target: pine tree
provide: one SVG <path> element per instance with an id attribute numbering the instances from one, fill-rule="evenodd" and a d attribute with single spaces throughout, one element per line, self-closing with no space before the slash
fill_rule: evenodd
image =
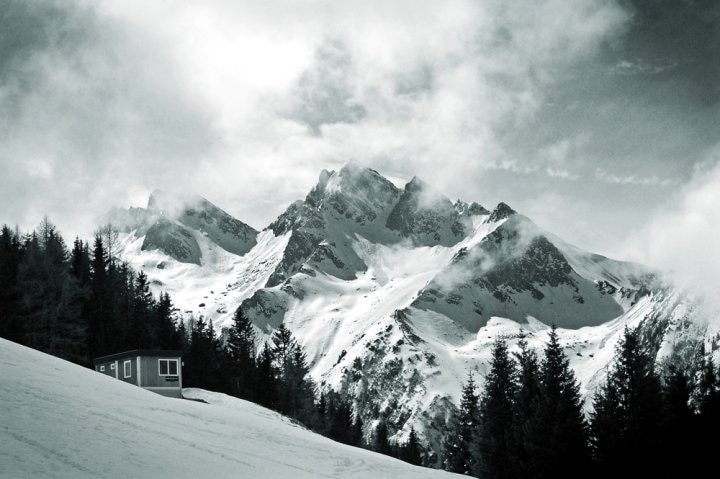
<path id="1" fill-rule="evenodd" d="M 20 343 L 25 334 L 24 329 L 25 325 L 20 316 L 20 302 L 21 292 L 18 282 L 18 274 L 23 254 L 19 236 L 6 225 L 3 225 L 0 235 L 0 337 Z"/>
<path id="2" fill-rule="evenodd" d="M 422 465 L 422 455 L 420 442 L 416 432 L 412 426 L 406 444 L 402 448 L 400 458 L 406 462 L 418 466 Z"/>
<path id="3" fill-rule="evenodd" d="M 73 243 L 73 248 L 71 252 L 71 259 L 70 272 L 77 280 L 81 287 L 87 286 L 90 280 L 90 260 L 87 246 L 77 236 Z"/>
<path id="4" fill-rule="evenodd" d="M 656 457 L 660 435 L 661 409 L 661 396 L 659 379 L 654 370 L 654 364 L 650 356 L 643 351 L 638 330 L 626 329 L 623 336 L 616 349 L 614 362 L 608 374 L 606 383 L 595 395 L 591 426 L 592 438 L 595 459 L 601 475 L 616 476 L 631 473 L 654 473 L 652 467 L 659 464 Z"/>
<path id="5" fill-rule="evenodd" d="M 244 313 L 241 307 L 238 307 L 233 318 L 233 324 L 228 331 L 227 346 L 230 363 L 229 375 L 231 376 L 231 384 L 232 392 L 239 397 L 247 399 L 253 399 L 253 395 L 255 379 L 256 333 L 251 322 Z"/>
<path id="6" fill-rule="evenodd" d="M 110 312 L 107 275 L 107 260 L 104 250 L 102 240 L 99 236 L 96 236 L 93 249 L 93 254 L 91 264 L 91 272 L 90 295 L 88 306 L 88 349 L 91 358 L 113 353 L 107 345 L 108 339 L 106 331 L 108 318 Z"/>
<path id="7" fill-rule="evenodd" d="M 511 458 L 509 448 L 512 434 L 513 400 L 516 394 L 515 372 L 515 366 L 509 355 L 506 342 L 498 338 L 493 345 L 491 368 L 486 378 L 484 390 L 481 396 L 479 408 L 479 425 L 476 443 L 474 450 L 475 460 L 473 474 L 478 477 L 489 478 L 509 478 L 513 476 L 510 467 Z"/>
<path id="8" fill-rule="evenodd" d="M 381 418 L 378 423 L 376 427 L 374 443 L 374 450 L 379 453 L 390 456 L 394 456 L 394 452 L 392 447 L 389 442 L 388 433 L 388 429 L 387 425 L 386 420 Z"/>
<path id="9" fill-rule="evenodd" d="M 541 384 L 538 406 L 535 416 L 534 435 L 537 439 L 530 452 L 536 476 L 547 478 L 574 478 L 586 473 L 590 464 L 590 456 L 588 447 L 588 432 L 582 408 L 582 401 L 579 390 L 579 385 L 559 342 L 556 329 L 553 325 L 545 350 L 540 370 Z"/>
<path id="10" fill-rule="evenodd" d="M 131 326 L 127 332 L 127 343 L 132 349 L 137 349 L 157 347 L 158 343 L 158 332 L 156 328 L 157 323 L 153 319 L 155 307 L 155 302 L 149 288 L 149 282 L 145 273 L 142 271 L 136 276 L 132 297 Z"/>
<path id="11" fill-rule="evenodd" d="M 539 446 L 541 432 L 538 427 L 537 410 L 539 406 L 541 385 L 539 360 L 534 350 L 530 349 L 523 334 L 518 344 L 521 351 L 515 355 L 518 366 L 518 387 L 514 402 L 514 410 L 512 426 L 512 436 L 510 444 L 511 466 L 516 477 L 533 477 L 536 472 L 531 459 Z"/>
<path id="12" fill-rule="evenodd" d="M 347 444 L 353 444 L 351 435 L 353 423 L 353 417 L 352 408 L 347 400 L 335 391 L 329 391 L 326 396 L 327 406 L 326 410 L 327 418 L 327 436 L 335 440 Z"/>
<path id="13" fill-rule="evenodd" d="M 180 349 L 181 345 L 175 325 L 175 321 L 173 317 L 173 312 L 174 308 L 169 293 L 161 293 L 155 307 L 155 329 L 157 336 L 154 346 L 163 349 Z"/>
<path id="14" fill-rule="evenodd" d="M 273 333 L 268 342 L 268 352 L 272 359 L 278 382 L 276 407 L 281 412 L 297 419 L 312 428 L 317 422 L 316 410 L 314 405 L 315 389 L 314 385 L 309 378 L 309 370 L 305 353 L 287 328 L 282 323 Z"/>
<path id="15" fill-rule="evenodd" d="M 258 358 L 256 372 L 256 399 L 258 403 L 266 407 L 274 409 L 277 407 L 279 387 L 278 373 L 274 365 L 274 359 L 270 350 L 270 344 L 266 342 Z"/>
<path id="16" fill-rule="evenodd" d="M 463 388 L 459 412 L 454 418 L 444 446 L 443 458 L 444 468 L 449 471 L 469 475 L 472 469 L 471 460 L 471 452 L 475 434 L 478 426 L 478 403 L 479 399 L 476 393 L 476 385 L 471 372 Z"/>
<path id="17" fill-rule="evenodd" d="M 667 471 L 680 475 L 687 470 L 687 466 L 694 463 L 694 456 L 702 446 L 697 439 L 698 435 L 696 418 L 690 403 L 692 392 L 692 386 L 687 376 L 677 367 L 670 365 L 667 370 L 663 390 L 664 407 L 663 412 L 664 419 L 663 424 L 663 444 L 662 453 L 673 460 L 666 462 Z"/>
<path id="18" fill-rule="evenodd" d="M 366 447 L 367 445 L 364 440 L 363 431 L 363 422 L 359 414 L 355 414 L 350 433 L 350 440 L 349 444 L 353 445 L 357 447 Z"/>

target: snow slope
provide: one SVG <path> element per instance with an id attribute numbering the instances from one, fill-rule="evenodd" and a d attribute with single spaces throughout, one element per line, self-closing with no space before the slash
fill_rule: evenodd
<path id="1" fill-rule="evenodd" d="M 214 477 L 270 478 L 371 477 L 375 478 L 446 477 L 448 473 L 417 467 L 368 451 L 340 444 L 301 428 L 278 414 L 248 402 L 202 390 L 186 390 L 185 394 L 209 403 L 166 398 L 0 338 L 0 478 L 119 478 L 166 477 L 185 478 Z"/>

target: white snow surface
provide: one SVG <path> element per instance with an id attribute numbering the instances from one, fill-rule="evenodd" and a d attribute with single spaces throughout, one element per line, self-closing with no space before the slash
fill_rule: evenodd
<path id="1" fill-rule="evenodd" d="M 268 229 L 258 234 L 256 246 L 244 256 L 238 256 L 226 251 L 208 239 L 200 232 L 192 231 L 202 251 L 201 265 L 180 262 L 158 250 L 141 251 L 144 236 L 139 236 L 134 232 L 127 234 L 121 234 L 121 257 L 128 262 L 137 271 L 144 271 L 148 277 L 153 294 L 157 297 L 160 292 L 168 292 L 174 303 L 184 315 L 202 316 L 214 322 L 216 326 L 230 325 L 233 314 L 242 301 L 264 286 L 282 258 L 282 254 L 288 242 L 290 233 L 277 237 Z"/>
<path id="2" fill-rule="evenodd" d="M 203 400 L 210 404 L 186 400 L 167 398 L 0 338 L 0 478 L 134 478 L 157 477 L 193 478 L 322 478 L 327 477 L 374 478 L 449 477 L 448 473 L 413 466 L 386 456 L 337 443 L 300 427 L 281 415 L 251 403 L 221 394 L 195 389 L 183 390 L 187 397 Z"/>

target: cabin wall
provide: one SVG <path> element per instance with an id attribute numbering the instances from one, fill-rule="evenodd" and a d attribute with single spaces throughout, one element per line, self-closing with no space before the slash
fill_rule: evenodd
<path id="1" fill-rule="evenodd" d="M 141 357 L 141 365 L 140 370 L 141 386 L 148 388 L 180 388 L 181 384 L 180 380 L 182 372 L 182 362 L 180 357 L 167 356 L 165 357 Z M 159 359 L 170 359 L 178 361 L 178 376 L 170 377 L 160 376 L 159 369 Z"/>

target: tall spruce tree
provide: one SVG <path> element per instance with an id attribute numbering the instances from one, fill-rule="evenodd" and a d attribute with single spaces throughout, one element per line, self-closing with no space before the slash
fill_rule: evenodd
<path id="1" fill-rule="evenodd" d="M 277 401 L 276 406 L 279 411 L 300 421 L 310 428 L 316 426 L 318 418 L 314 402 L 315 398 L 315 385 L 309 377 L 309 369 L 305 353 L 290 331 L 282 323 L 270 337 L 266 348 L 273 362 L 274 369 L 277 373 L 278 388 L 276 389 L 277 395 Z"/>
<path id="2" fill-rule="evenodd" d="M 381 418 L 378 423 L 376 427 L 374 441 L 374 445 L 373 449 L 378 453 L 390 456 L 395 456 L 394 451 L 389 441 L 389 436 L 387 423 L 385 419 Z"/>
<path id="3" fill-rule="evenodd" d="M 476 385 L 472 373 L 468 373 L 468 378 L 462 389 L 460 408 L 456 416 L 452 418 L 450 429 L 444 442 L 443 465 L 447 471 L 468 475 L 472 473 L 472 449 L 475 435 L 478 425 L 478 404 L 479 400 L 476 390 Z"/>
<path id="4" fill-rule="evenodd" d="M 414 428 L 412 426 L 406 443 L 402 447 L 400 453 L 400 459 L 411 464 L 420 466 L 422 463 L 422 454 L 420 441 Z"/>
<path id="5" fill-rule="evenodd" d="M 149 288 L 149 281 L 143 270 L 136 276 L 132 299 L 131 326 L 127 338 L 128 343 L 133 348 L 151 348 L 157 346 L 158 332 L 156 328 L 157 323 L 154 320 L 155 301 Z"/>
<path id="6" fill-rule="evenodd" d="M 512 436 L 510 444 L 511 467 L 516 477 L 534 477 L 535 471 L 532 459 L 540 442 L 540 434 L 537 418 L 537 410 L 539 406 L 541 385 L 539 360 L 535 351 L 529 348 L 524 333 L 518 343 L 520 350 L 515 356 L 518 366 L 518 386 L 514 402 L 514 411 L 512 425 Z"/>
<path id="7" fill-rule="evenodd" d="M 514 363 L 508 352 L 506 342 L 498 337 L 493 346 L 491 367 L 486 379 L 479 406 L 479 425 L 476 443 L 474 450 L 475 456 L 473 475 L 484 478 L 501 479 L 513 477 L 510 466 L 511 458 L 509 447 L 512 437 L 513 409 L 513 402 L 517 389 L 515 379 L 516 372 Z"/>
<path id="8" fill-rule="evenodd" d="M 352 432 L 353 418 L 352 406 L 347 399 L 340 394 L 334 391 L 329 391 L 326 395 L 326 400 L 327 406 L 326 410 L 327 436 L 335 440 L 347 444 L 353 444 Z"/>
<path id="9" fill-rule="evenodd" d="M 266 407 L 275 409 L 277 406 L 279 391 L 279 387 L 278 372 L 274 365 L 274 360 L 270 348 L 270 343 L 266 342 L 263 347 L 257 361 L 256 376 L 256 401 L 260 404 Z"/>
<path id="10" fill-rule="evenodd" d="M 91 270 L 90 296 L 88 306 L 88 350 L 91 358 L 113 353 L 108 346 L 107 322 L 110 312 L 109 289 L 107 273 L 107 261 L 101 237 L 96 236 L 94 241 Z"/>
<path id="11" fill-rule="evenodd" d="M 694 412 L 690 404 L 692 393 L 692 385 L 687 375 L 679 368 L 669 364 L 665 374 L 663 392 L 663 447 L 661 451 L 667 458 L 673 458 L 667 465 L 676 466 L 672 472 L 676 474 L 687 472 L 687 466 L 694 463 L 693 457 L 703 445 L 698 440 L 698 426 Z"/>
<path id="12" fill-rule="evenodd" d="M 73 243 L 73 247 L 71 253 L 70 273 L 75 277 L 81 287 L 86 287 L 90 280 L 90 259 L 87 246 L 83 241 L 76 237 Z"/>
<path id="13" fill-rule="evenodd" d="M 654 363 L 651 357 L 643 350 L 638 329 L 626 329 L 617 346 L 614 359 L 605 384 L 595 395 L 591 426 L 593 450 L 599 474 L 605 476 L 626 476 L 630 474 L 649 474 L 657 472 L 653 469 L 661 464 L 657 459 L 661 428 L 661 396 L 660 381 L 654 369 Z"/>
<path id="14" fill-rule="evenodd" d="M 556 329 L 553 325 L 540 367 L 541 388 L 535 419 L 534 435 L 537 439 L 532 448 L 530 457 L 535 470 L 535 477 L 548 478 L 574 478 L 587 473 L 590 465 L 590 457 L 587 426 L 582 408 L 583 404 L 579 390 L 579 385 L 559 342 Z"/>
<path id="15" fill-rule="evenodd" d="M 18 275 L 23 256 L 23 252 L 19 235 L 6 225 L 3 225 L 0 235 L 0 336 L 12 341 L 19 342 L 23 340 L 25 324 L 20 316 L 20 304 L 21 292 L 18 280 Z"/>
<path id="16" fill-rule="evenodd" d="M 231 389 L 233 394 L 246 399 L 254 399 L 254 393 L 256 358 L 256 333 L 251 321 L 245 314 L 241 307 L 238 307 L 233 318 L 233 323 L 228 332 L 226 344 L 230 363 L 229 372 L 231 379 Z"/>
<path id="17" fill-rule="evenodd" d="M 181 349 L 182 345 L 175 325 L 175 321 L 173 315 L 174 307 L 169 294 L 165 292 L 160 294 L 159 300 L 157 302 L 155 308 L 155 329 L 157 336 L 154 346 L 163 349 Z"/>

